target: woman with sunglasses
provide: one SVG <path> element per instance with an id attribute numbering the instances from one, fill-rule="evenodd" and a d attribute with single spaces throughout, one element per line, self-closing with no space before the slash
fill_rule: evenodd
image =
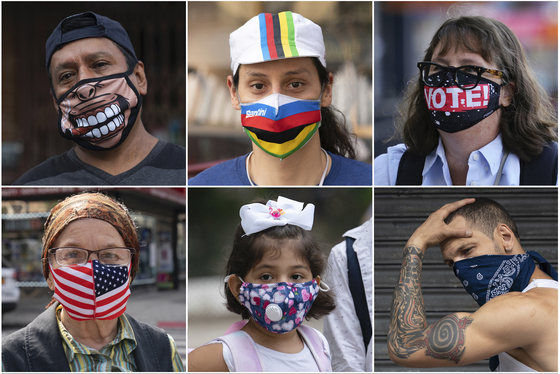
<path id="1" fill-rule="evenodd" d="M 417 63 L 420 74 L 408 87 L 398 111 L 395 136 L 401 136 L 405 143 L 388 148 L 388 153 L 375 158 L 375 185 L 557 185 L 557 115 L 545 92 L 536 80 L 528 65 L 523 49 L 517 38 L 507 26 L 497 20 L 478 16 L 466 16 L 447 20 L 435 34 L 422 62 Z"/>

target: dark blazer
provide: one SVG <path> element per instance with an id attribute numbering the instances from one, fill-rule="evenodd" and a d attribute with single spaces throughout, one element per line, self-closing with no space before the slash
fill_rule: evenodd
<path id="1" fill-rule="evenodd" d="M 63 348 L 63 343 L 57 323 L 55 312 L 59 304 L 55 303 L 27 326 L 2 339 L 2 361 L 5 371 L 24 372 L 70 372 L 70 367 Z M 132 327 L 137 344 L 133 353 L 137 370 L 153 372 L 159 371 L 172 372 L 173 370 L 170 342 L 166 332 L 160 329 L 139 321 L 127 315 L 128 320 Z"/>

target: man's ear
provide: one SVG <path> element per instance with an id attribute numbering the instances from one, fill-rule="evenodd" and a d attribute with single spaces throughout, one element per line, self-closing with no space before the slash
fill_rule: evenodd
<path id="1" fill-rule="evenodd" d="M 231 294 L 232 293 L 236 299 L 240 299 L 238 297 L 240 292 L 240 288 L 242 284 L 242 283 L 238 276 L 236 275 L 231 275 L 228 279 L 228 286 L 230 290 Z"/>
<path id="2" fill-rule="evenodd" d="M 232 106 L 237 110 L 240 110 L 239 99 L 233 80 L 233 76 L 229 75 L 227 79 L 227 83 L 230 94 Z"/>
<path id="3" fill-rule="evenodd" d="M 511 251 L 515 248 L 516 239 L 515 235 L 511 229 L 505 224 L 500 224 L 497 228 L 497 232 L 499 243 L 505 250 L 507 254 L 511 254 Z"/>
<path id="4" fill-rule="evenodd" d="M 146 95 L 147 93 L 147 79 L 145 73 L 144 66 L 142 61 L 138 61 L 133 71 L 132 75 L 133 79 L 131 79 L 136 88 L 141 95 Z"/>

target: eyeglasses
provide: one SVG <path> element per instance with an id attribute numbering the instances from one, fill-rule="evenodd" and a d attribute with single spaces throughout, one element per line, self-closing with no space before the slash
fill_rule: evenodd
<path id="1" fill-rule="evenodd" d="M 466 90 L 472 90 L 477 86 L 481 78 L 484 73 L 489 73 L 499 78 L 506 79 L 506 73 L 499 70 L 470 65 L 456 67 L 448 66 L 442 66 L 438 64 L 430 62 L 419 62 L 417 65 L 420 71 L 422 80 L 426 86 L 433 87 L 440 87 L 444 84 L 448 73 L 452 73 L 453 79 L 459 88 Z"/>
<path id="2" fill-rule="evenodd" d="M 60 247 L 48 249 L 49 259 L 54 258 L 57 264 L 61 266 L 82 265 L 86 265 L 92 252 L 96 254 L 101 264 L 111 266 L 117 266 L 128 265 L 131 261 L 132 256 L 135 252 L 135 248 L 118 247 L 120 248 L 109 248 L 97 251 L 74 247 Z"/>

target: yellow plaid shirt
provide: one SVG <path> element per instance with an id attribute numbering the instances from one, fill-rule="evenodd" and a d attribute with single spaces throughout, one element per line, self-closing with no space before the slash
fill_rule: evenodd
<path id="1" fill-rule="evenodd" d="M 56 313 L 59 330 L 63 339 L 63 346 L 71 371 L 76 372 L 133 372 L 137 371 L 134 357 L 132 353 L 136 346 L 136 342 L 132 328 L 128 320 L 124 314 L 119 317 L 117 335 L 113 341 L 99 350 L 88 347 L 74 340 L 62 323 L 59 317 L 63 306 L 58 306 Z M 181 358 L 177 351 L 176 344 L 172 337 L 168 334 L 169 341 L 171 346 L 173 360 L 172 360 L 174 372 L 186 372 Z"/>

